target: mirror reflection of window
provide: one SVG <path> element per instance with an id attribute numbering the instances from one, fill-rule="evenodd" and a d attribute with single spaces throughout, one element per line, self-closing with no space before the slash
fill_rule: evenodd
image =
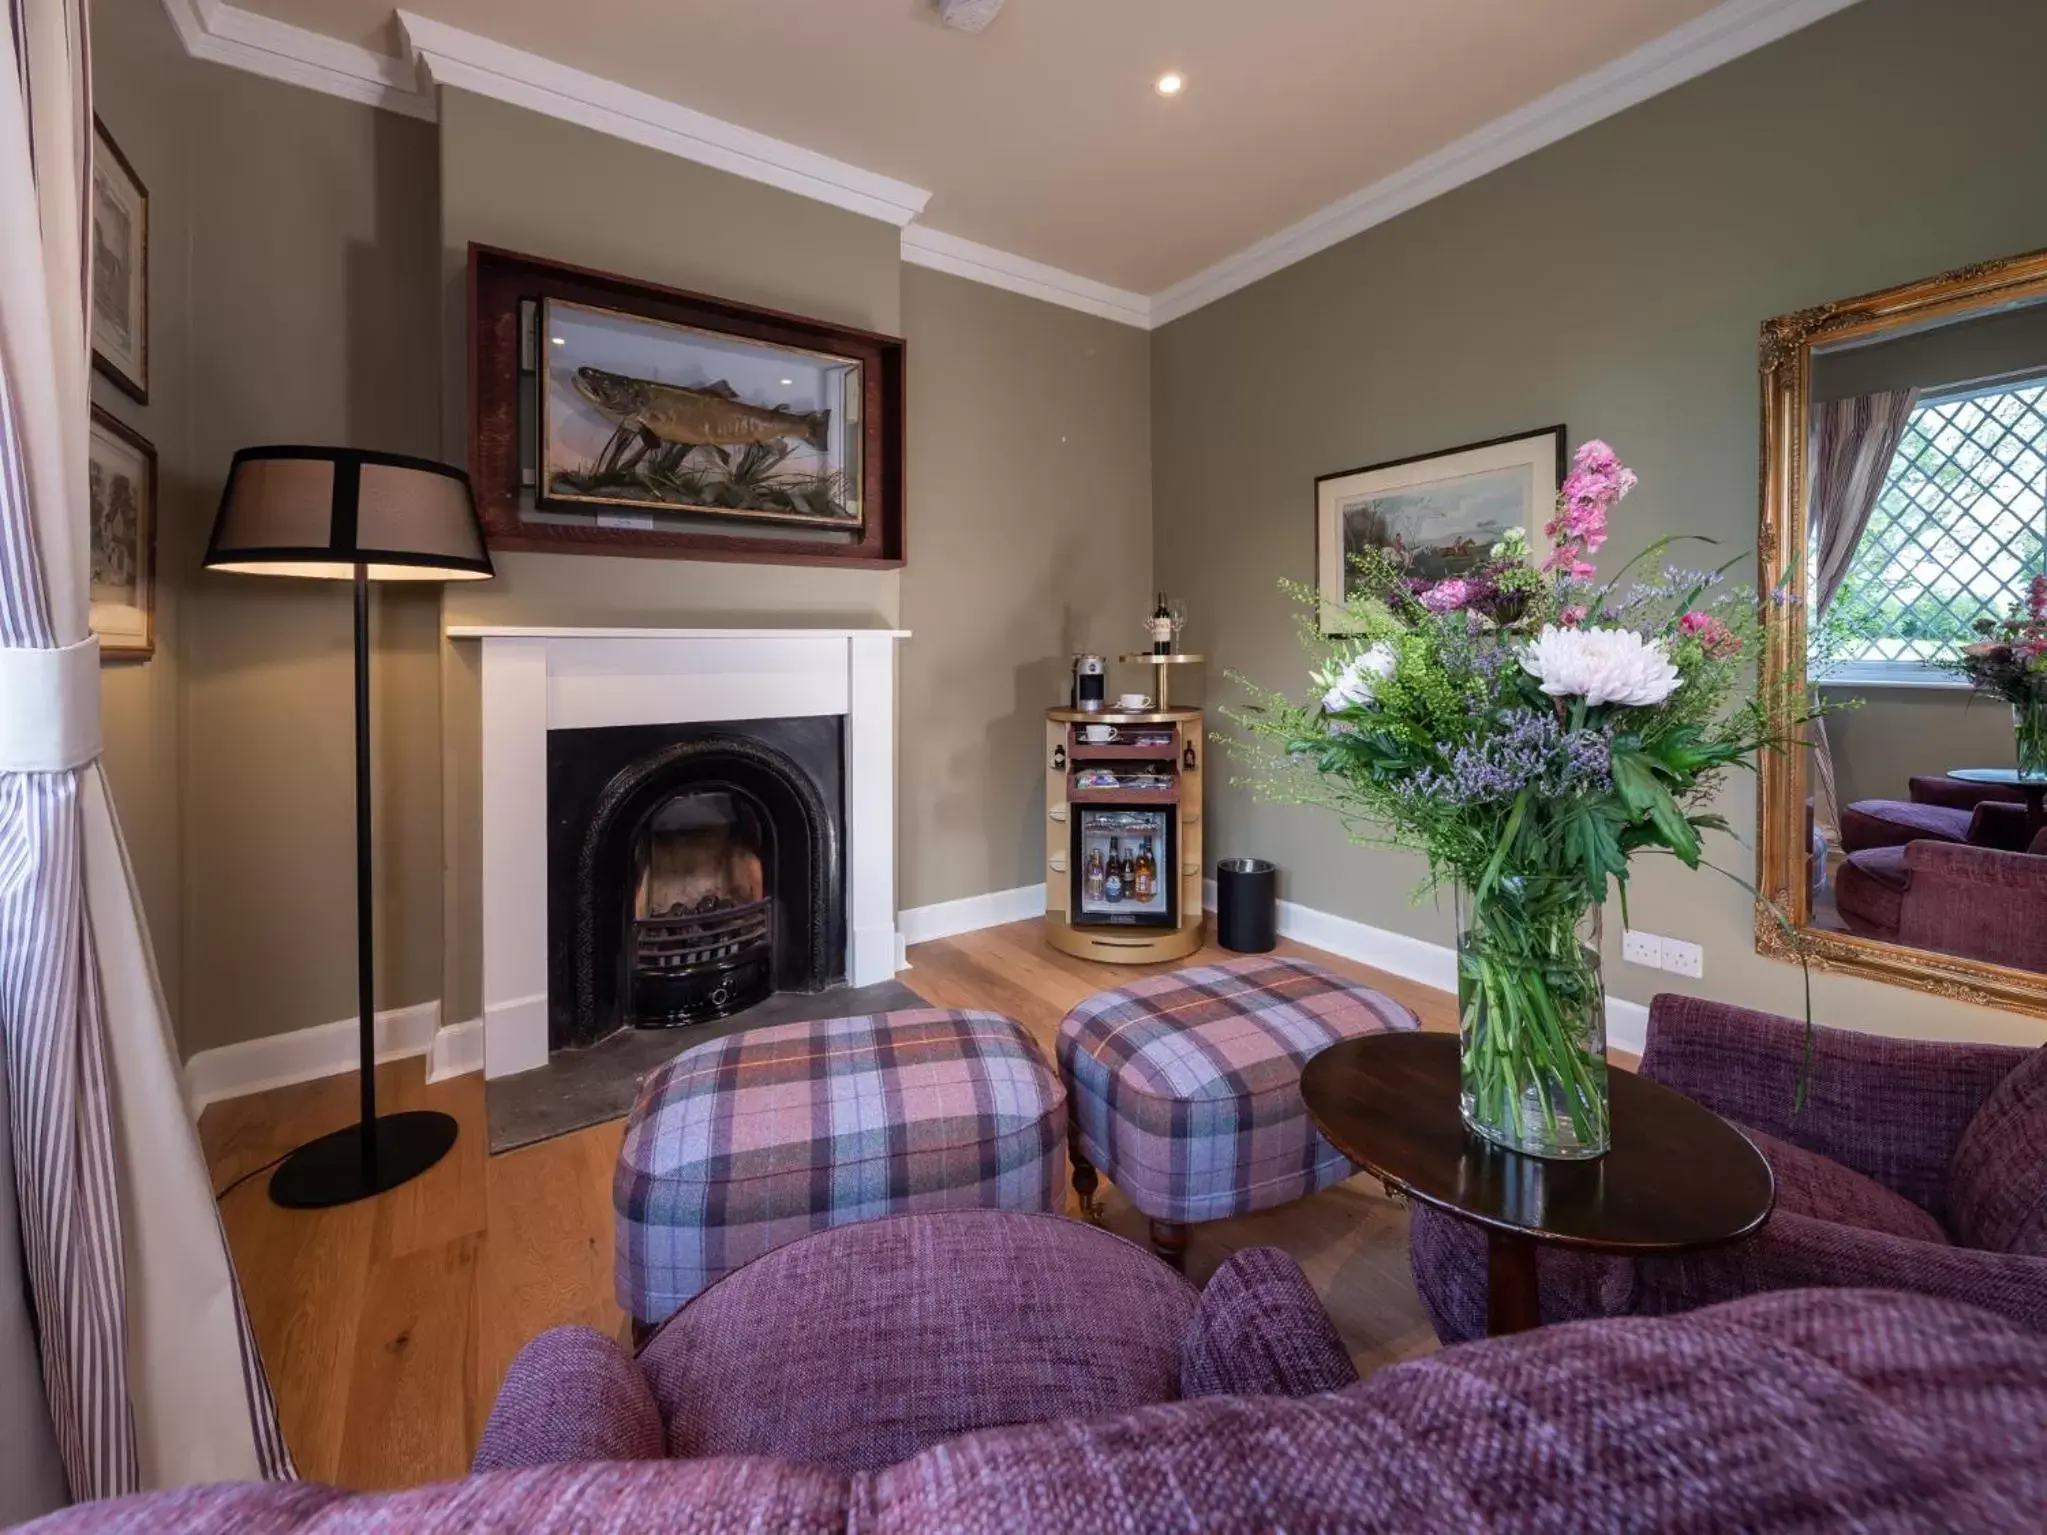
<path id="1" fill-rule="evenodd" d="M 2006 622 L 2027 617 L 2036 578 L 2047 572 L 2047 307 L 2030 306 L 1815 351 L 1812 359 L 1806 481 L 1808 677 L 1842 710 L 1813 732 L 1807 813 L 1812 927 L 2035 973 L 2047 973 L 2047 789 L 2025 778 L 2023 707 L 1964 672 L 1966 648 L 2004 637 Z"/>

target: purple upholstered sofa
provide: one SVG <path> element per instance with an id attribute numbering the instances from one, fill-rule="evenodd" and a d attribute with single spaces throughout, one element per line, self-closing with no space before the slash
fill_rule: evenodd
<path id="1" fill-rule="evenodd" d="M 1803 1022 L 1711 1002 L 1663 994 L 1652 1001 L 1642 1074 L 1691 1097 L 1745 1128 L 1777 1176 L 1777 1204 L 1761 1231 L 1739 1244 L 1680 1257 L 1628 1260 L 1543 1249 L 1538 1262 L 1544 1322 L 1622 1315 L 1666 1315 L 1763 1291 L 1819 1286 L 1879 1286 L 1982 1306 L 2037 1334 L 2047 1334 L 2047 1050 L 1905 1040 L 1815 1028 L 1806 1105 L 1794 1108 L 1805 1046 Z M 1446 1343 L 1477 1337 L 1484 1332 L 1486 1259 L 1483 1238 L 1473 1227 L 1429 1210 L 1415 1210 L 1411 1230 L 1412 1272 L 1437 1332 Z"/>
<path id="2" fill-rule="evenodd" d="M 548 1535 L 747 1530 L 885 1535 L 995 1535 L 1006 1532 L 1724 1529 L 2035 1531 L 2047 1499 L 2047 1341 L 1971 1307 L 1896 1293 L 1804 1291 L 1766 1295 L 1676 1318 L 1594 1321 L 1456 1348 L 1314 1396 L 1208 1394 L 1224 1377 L 1182 1382 L 1202 1395 L 1099 1416 L 989 1429 L 944 1442 L 884 1469 L 853 1472 L 750 1455 L 681 1460 L 632 1457 L 649 1448 L 593 1431 L 587 1447 L 615 1457 L 507 1469 L 401 1493 L 357 1494 L 310 1484 L 212 1486 L 69 1510 L 29 1527 L 36 1535 L 433 1535 L 478 1529 Z M 959 1348 L 989 1347 L 1039 1294 L 1033 1274 L 1017 1274 L 973 1307 L 936 1299 Z M 816 1389 L 857 1401 L 875 1378 L 887 1334 L 812 1377 Z M 1348 1364 L 1323 1321 L 1286 1367 L 1341 1372 Z M 1262 1334 L 1255 1278 L 1211 1320 Z M 1073 1337 L 1066 1357 L 1084 1369 L 1089 1339 Z M 753 1329 L 777 1369 L 768 1317 Z"/>

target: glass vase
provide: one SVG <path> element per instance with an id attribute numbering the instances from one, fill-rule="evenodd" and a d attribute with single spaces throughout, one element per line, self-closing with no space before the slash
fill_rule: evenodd
<path id="1" fill-rule="evenodd" d="M 1601 1157 L 1611 1146 L 1599 913 L 1576 883 L 1507 877 L 1496 882 L 1482 902 L 1460 889 L 1457 903 L 1462 1117 L 1471 1131 L 1506 1149 L 1544 1158 L 1574 1160 Z"/>
<path id="2" fill-rule="evenodd" d="M 2029 779 L 2047 779 L 2047 692 L 2043 692 L 2013 706 L 2017 769 L 2019 777 Z"/>

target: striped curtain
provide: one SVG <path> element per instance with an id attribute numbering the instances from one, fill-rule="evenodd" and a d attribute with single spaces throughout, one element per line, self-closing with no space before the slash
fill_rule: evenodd
<path id="1" fill-rule="evenodd" d="M 98 642 L 89 636 L 87 461 L 91 126 L 86 0 L 0 0 L 8 12 L 0 93 L 0 1012 L 16 1211 L 50 1429 L 70 1496 L 78 1501 L 194 1481 L 292 1474 L 179 1083 L 178 1061 L 118 827 L 99 765 Z"/>
<path id="2" fill-rule="evenodd" d="M 1919 391 L 1908 389 L 1812 403 L 1809 430 L 1810 487 L 1808 509 L 1812 548 L 1814 613 L 1823 615 L 1838 593 L 1882 491 L 1892 461 L 1908 427 Z M 1823 719 L 1812 721 L 1813 824 L 1825 846 L 1829 865 L 1840 849 L 1839 814 L 1833 758 Z"/>

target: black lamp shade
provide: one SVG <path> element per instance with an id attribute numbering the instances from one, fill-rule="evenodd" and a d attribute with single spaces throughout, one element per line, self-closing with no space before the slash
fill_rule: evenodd
<path id="1" fill-rule="evenodd" d="M 240 450 L 232 462 L 204 562 L 206 568 L 250 573 L 350 580 L 360 565 L 371 580 L 486 579 L 493 575 L 468 478 L 462 471 L 427 459 L 362 450 L 297 446 L 270 446 Z"/>

